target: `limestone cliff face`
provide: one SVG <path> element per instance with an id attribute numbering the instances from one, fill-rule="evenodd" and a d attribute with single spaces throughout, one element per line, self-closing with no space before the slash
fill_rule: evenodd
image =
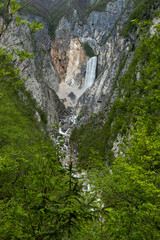
<path id="1" fill-rule="evenodd" d="M 126 40 L 119 34 L 122 27 L 127 21 L 129 15 L 132 10 L 132 1 L 124 0 L 117 0 L 115 1 L 109 1 L 104 11 L 100 12 L 95 11 L 91 12 L 89 16 L 82 21 L 75 10 L 72 17 L 68 20 L 63 17 L 60 22 L 55 35 L 55 41 L 53 42 L 52 55 L 53 63 L 59 74 L 61 81 L 58 93 L 59 97 L 63 100 L 66 106 L 74 107 L 75 113 L 76 115 L 85 109 L 85 111 L 96 113 L 102 109 L 110 96 L 111 90 L 119 69 L 119 64 L 126 58 L 126 67 L 129 62 L 132 55 L 129 51 L 131 40 Z M 87 81 L 86 76 L 87 64 L 90 58 L 91 57 L 86 56 L 83 45 L 87 42 L 96 54 L 98 59 L 96 68 L 96 75 L 93 84 L 87 88 L 84 87 Z M 114 101 L 116 97 L 116 88 L 113 95 L 112 93 L 112 101 Z M 99 1 L 91 1 L 92 4 Z M 122 75 L 125 68 L 121 72 Z M 128 55 L 128 60 L 125 56 Z"/>
<path id="2" fill-rule="evenodd" d="M 55 35 L 55 39 L 52 44 L 51 49 L 51 51 L 52 61 L 60 77 L 61 81 L 64 81 L 66 75 L 68 62 L 69 61 L 68 56 L 70 41 L 71 36 L 70 34 L 71 26 L 67 19 L 62 18 L 60 22 L 60 24 L 58 30 Z"/>
<path id="3" fill-rule="evenodd" d="M 87 61 L 90 59 L 86 56 L 83 48 L 78 38 L 73 35 L 73 31 L 72 27 L 78 19 L 77 14 L 75 10 L 71 22 L 64 18 L 62 18 L 56 31 L 55 38 L 52 44 L 51 51 L 52 61 L 54 66 L 58 73 L 61 80 L 60 81 L 58 93 L 59 98 L 63 101 L 66 107 L 74 107 L 80 95 L 82 94 L 83 90 L 85 74 Z"/>
<path id="4" fill-rule="evenodd" d="M 61 123 L 60 133 L 64 136 L 65 141 L 66 155 L 70 156 L 69 149 L 69 137 L 75 123 L 77 127 L 86 122 L 93 113 L 97 113 L 105 108 L 106 103 L 110 98 L 110 105 L 117 99 L 118 78 L 123 75 L 132 58 L 131 44 L 134 39 L 124 38 L 120 34 L 122 27 L 127 21 L 133 7 L 133 1 L 125 0 L 114 0 L 107 3 L 103 12 L 93 11 L 82 19 L 75 9 L 72 15 L 68 19 L 64 17 L 60 20 L 59 24 L 55 32 L 55 39 L 51 40 L 47 31 L 47 26 L 43 20 L 36 17 L 36 20 L 45 24 L 44 29 L 33 35 L 30 34 L 29 29 L 25 26 L 22 27 L 12 26 L 3 39 L 3 44 L 9 45 L 21 42 L 18 46 L 19 50 L 24 47 L 30 52 L 34 52 L 34 56 L 32 60 L 28 60 L 22 63 L 16 60 L 16 66 L 21 69 L 21 76 L 26 77 L 26 88 L 31 91 L 38 103 L 46 113 L 48 118 L 48 126 L 54 123 Z M 99 0 L 87 0 L 92 4 L 99 2 Z M 113 151 L 117 152 L 117 144 L 115 142 Z M 88 52 L 86 52 L 92 50 L 90 55 Z M 73 155 L 73 159 L 77 158 Z M 69 2 L 72 6 L 72 1 Z"/>
<path id="5" fill-rule="evenodd" d="M 34 19 L 30 16 L 29 19 L 30 20 L 36 20 L 44 24 L 44 29 L 40 30 L 34 34 L 31 34 L 27 26 L 16 26 L 14 21 L 3 37 L 1 43 L 4 46 L 15 46 L 20 50 L 25 49 L 31 53 L 34 53 L 34 57 L 30 60 L 27 60 L 22 63 L 18 59 L 15 63 L 16 67 L 20 68 L 21 72 L 20 75 L 24 78 L 26 78 L 25 85 L 26 85 L 26 89 L 30 91 L 37 102 L 42 109 L 46 112 L 48 120 L 48 126 L 54 123 L 59 121 L 59 115 L 60 109 L 56 108 L 62 106 L 59 102 L 57 95 L 56 97 L 56 92 L 59 87 L 59 82 L 60 80 L 57 72 L 53 66 L 51 60 L 50 53 L 50 49 L 51 41 L 49 36 L 47 32 L 47 25 L 43 20 L 38 17 L 34 17 Z"/>
<path id="6" fill-rule="evenodd" d="M 80 111 L 87 107 L 88 111 L 92 113 L 96 113 L 103 109 L 107 100 L 111 97 L 111 102 L 115 101 L 117 92 L 115 88 L 111 94 L 111 90 L 116 79 L 122 75 L 129 64 L 132 57 L 132 53 L 130 49 L 132 42 L 130 39 L 126 39 L 121 36 L 120 31 L 122 27 L 125 23 L 132 8 L 132 3 L 128 4 L 127 1 L 116 1 L 114 5 L 118 7 L 116 11 L 120 14 L 119 10 L 121 10 L 121 16 L 118 21 L 115 19 L 117 21 L 116 24 L 110 33 L 107 32 L 108 39 L 107 37 L 104 43 L 98 37 L 98 43 L 96 40 L 96 44 L 98 44 L 99 53 L 98 56 L 98 72 L 97 77 L 94 83 L 80 98 L 76 107 L 76 112 L 78 115 Z M 121 63 L 124 62 L 124 68 L 120 70 Z M 110 28 L 108 25 L 107 29 L 109 29 Z M 122 6 L 119 9 L 118 6 Z M 110 8 L 107 6 L 106 9 Z M 112 25 L 113 25 L 113 18 L 112 21 Z"/>
<path id="7" fill-rule="evenodd" d="M 66 76 L 65 81 L 68 85 L 73 86 L 77 86 L 81 87 L 81 83 L 82 84 L 80 80 L 81 80 L 79 76 L 83 70 L 83 65 L 85 61 L 85 54 L 83 49 L 78 39 L 79 38 L 73 38 L 75 39 L 71 39 L 70 45 L 68 53 L 69 62 L 68 63 Z"/>
<path id="8" fill-rule="evenodd" d="M 84 79 L 86 68 L 87 59 L 88 59 L 85 55 L 84 51 L 78 39 L 74 38 L 75 39 L 71 39 L 67 53 L 64 52 L 64 56 L 66 54 L 68 57 L 68 63 L 66 66 L 65 77 L 59 86 L 58 95 L 67 107 L 72 107 L 76 104 L 77 100 L 82 93 L 83 93 L 84 85 Z M 64 76 L 63 74 L 62 77 Z"/>
<path id="9" fill-rule="evenodd" d="M 66 52 L 64 49 L 62 43 L 63 45 L 63 41 L 60 45 L 60 42 L 54 41 L 52 45 L 51 50 L 52 61 L 56 69 L 61 80 L 62 81 L 64 81 L 66 74 L 68 62 L 68 57 L 67 55 L 68 49 L 66 49 Z M 63 54 L 64 51 L 66 54 Z"/>
<path id="10" fill-rule="evenodd" d="M 29 30 L 26 26 L 18 27 L 13 24 L 3 38 L 2 44 L 11 45 L 16 43 L 19 49 L 25 48 L 27 50 L 34 53 L 33 59 L 22 62 L 16 61 L 16 66 L 21 68 L 21 75 L 26 78 L 26 88 L 31 91 L 38 103 L 47 114 L 48 118 L 48 125 L 59 121 L 59 117 L 64 104 L 68 109 L 72 109 L 72 113 L 78 115 L 82 110 L 89 113 L 96 113 L 105 107 L 105 103 L 110 96 L 113 103 L 116 97 L 116 89 L 111 93 L 111 89 L 119 71 L 119 65 L 122 60 L 126 58 L 125 68 L 121 71 L 122 75 L 132 55 L 129 51 L 131 43 L 130 39 L 125 39 L 119 34 L 122 27 L 127 21 L 129 15 L 132 10 L 132 1 L 124 0 L 115 0 L 107 3 L 103 12 L 94 11 L 82 20 L 74 9 L 72 16 L 67 19 L 64 16 L 60 21 L 55 33 L 55 39 L 51 40 L 48 34 L 48 28 L 46 23 L 38 17 L 33 18 L 44 24 L 44 29 L 39 31 L 35 34 L 30 34 Z M 92 48 L 95 56 L 87 56 L 84 47 L 86 43 Z M 91 0 L 90 5 L 99 1 L 97 0 Z M 30 15 L 30 20 L 32 20 Z"/>
<path id="11" fill-rule="evenodd" d="M 74 29 L 73 34 L 79 38 L 82 43 L 87 41 L 91 46 L 96 53 L 99 54 L 99 49 L 105 40 L 105 39 L 110 33 L 112 29 L 116 23 L 123 13 L 128 4 L 128 0 L 117 0 L 115 1 L 109 1 L 108 5 L 107 3 L 106 5 L 106 9 L 103 9 L 103 12 L 94 11 L 90 13 L 89 17 L 85 20 L 85 24 L 81 24 L 83 23 L 77 21 L 74 27 Z"/>

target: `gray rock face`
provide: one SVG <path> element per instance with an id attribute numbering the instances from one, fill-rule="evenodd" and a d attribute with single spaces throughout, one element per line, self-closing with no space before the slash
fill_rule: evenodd
<path id="1" fill-rule="evenodd" d="M 59 85 L 59 77 L 51 62 L 50 51 L 51 41 L 49 36 L 47 32 L 47 25 L 42 19 L 38 17 L 34 17 L 34 20 L 44 23 L 44 28 L 38 31 L 34 34 L 31 34 L 27 26 L 23 25 L 24 26 L 16 26 L 14 21 L 2 38 L 1 43 L 4 46 L 13 45 L 19 50 L 26 49 L 29 53 L 34 53 L 34 57 L 30 60 L 28 60 L 21 62 L 17 60 L 15 64 L 21 71 L 20 73 L 21 77 L 26 78 L 25 85 L 26 85 L 26 89 L 30 91 L 37 102 L 42 109 L 46 112 L 48 120 L 48 127 L 55 122 L 57 123 L 59 118 L 57 108 L 57 97 L 55 93 L 58 89 Z M 29 21 L 32 21 L 32 17 L 30 17 Z"/>
<path id="2" fill-rule="evenodd" d="M 95 113 L 99 111 L 104 108 L 105 104 L 109 97 L 111 98 L 112 103 L 116 98 L 116 89 L 112 96 L 110 96 L 112 87 L 118 72 L 120 62 L 122 62 L 125 57 L 128 53 L 131 42 L 132 41 L 124 39 L 120 34 L 120 31 L 122 27 L 127 21 L 129 15 L 132 10 L 132 1 L 124 0 L 114 0 L 116 1 L 111 1 L 106 4 L 106 8 L 104 12 L 97 12 L 95 11 L 90 14 L 83 24 L 78 18 L 77 12 L 75 10 L 70 21 L 64 18 L 61 21 L 56 31 L 56 40 L 60 42 L 64 47 L 67 42 L 67 46 L 72 43 L 75 38 L 83 45 L 83 43 L 87 42 L 98 56 L 97 76 L 92 86 L 89 87 L 85 92 L 78 96 L 79 98 L 75 107 L 75 115 L 79 114 L 83 109 L 88 109 L 88 112 Z M 71 77 L 72 82 L 81 82 L 81 86 L 84 86 L 85 82 L 86 68 L 88 60 L 87 58 L 83 63 L 80 61 L 79 69 L 83 66 L 84 71 L 79 71 L 77 75 Z M 70 62 L 70 58 L 63 47 L 63 51 L 61 51 L 61 56 L 68 55 L 68 62 Z M 76 55 L 76 50 L 74 50 L 71 55 Z M 66 88 L 65 83 L 60 89 Z M 76 90 L 74 93 L 74 88 L 72 88 L 72 92 L 76 95 Z M 91 1 L 92 4 L 99 1 Z M 66 34 L 64 29 L 67 29 Z M 63 30 L 63 37 L 62 34 L 62 28 Z M 130 64 L 127 60 L 126 63 Z M 123 74 L 124 70 L 120 73 Z"/>
<path id="3" fill-rule="evenodd" d="M 115 27 L 111 35 L 107 40 L 105 44 L 99 48 L 98 63 L 99 63 L 98 68 L 98 74 L 97 78 L 91 88 L 86 91 L 80 98 L 77 104 L 76 109 L 76 114 L 79 114 L 80 111 L 87 108 L 89 112 L 97 113 L 104 108 L 107 101 L 111 96 L 111 102 L 114 102 L 116 98 L 117 92 L 116 88 L 112 96 L 111 95 L 111 91 L 114 82 L 116 78 L 122 76 L 130 62 L 132 54 L 129 50 L 132 42 L 128 39 L 124 39 L 120 34 L 120 30 L 127 20 L 128 16 L 132 9 L 132 4 L 130 4 Z M 128 54 L 128 58 L 125 63 L 124 67 L 119 74 L 119 76 L 117 75 L 119 70 L 120 64 L 124 59 Z M 117 4 L 122 2 L 117 1 Z"/>
<path id="4" fill-rule="evenodd" d="M 112 28 L 118 19 L 121 15 L 126 6 L 128 1 L 126 0 L 118 0 L 114 2 L 109 2 L 106 6 L 106 11 L 102 12 L 95 12 L 95 11 L 90 14 L 86 21 L 86 24 L 81 26 L 78 23 L 75 25 L 73 34 L 79 38 L 81 42 L 85 42 L 88 41 L 89 43 L 97 54 L 98 54 L 99 46 L 103 43 L 105 39 L 109 34 Z"/>
<path id="5" fill-rule="evenodd" d="M 82 21 L 78 16 L 76 9 L 68 21 L 64 16 L 59 23 L 55 33 L 55 38 L 53 42 L 48 35 L 47 30 L 47 24 L 37 17 L 36 20 L 43 22 L 45 26 L 43 30 L 37 32 L 32 36 L 27 27 L 20 28 L 13 25 L 3 39 L 3 44 L 11 44 L 21 42 L 23 43 L 18 45 L 19 49 L 25 48 L 30 52 L 34 52 L 34 59 L 26 61 L 22 63 L 17 61 L 15 65 L 21 69 L 21 76 L 26 77 L 26 88 L 31 91 L 38 103 L 47 114 L 48 118 L 48 125 L 60 122 L 61 126 L 61 134 L 65 137 L 67 149 L 69 150 L 69 138 L 72 128 L 76 125 L 78 127 L 89 119 L 92 113 L 97 113 L 105 107 L 106 101 L 110 98 L 111 105 L 117 97 L 117 88 L 112 89 L 116 79 L 123 75 L 132 58 L 133 53 L 129 50 L 132 43 L 130 39 L 125 39 L 119 34 L 122 27 L 126 22 L 132 10 L 132 1 L 124 0 L 114 0 L 107 3 L 103 12 L 94 11 Z M 87 42 L 97 56 L 87 56 L 83 46 Z M 100 0 L 90 0 L 91 4 L 100 2 Z M 125 60 L 123 69 L 120 69 L 120 64 Z M 116 154 L 118 144 L 114 144 Z M 64 111 L 64 103 L 66 107 Z"/>
<path id="6" fill-rule="evenodd" d="M 86 113 L 96 113 L 104 108 L 106 102 L 110 96 L 113 103 L 117 93 L 116 88 L 111 97 L 111 90 L 117 75 L 120 63 L 128 53 L 131 41 L 123 38 L 120 34 L 120 30 L 127 20 L 129 15 L 132 10 L 132 1 L 124 0 L 116 0 L 107 2 L 104 12 L 99 12 L 95 11 L 91 12 L 89 16 L 81 21 L 75 9 L 69 21 L 63 17 L 60 22 L 55 33 L 55 40 L 51 41 L 47 31 L 47 25 L 43 20 L 38 17 L 33 17 L 38 21 L 44 23 L 44 29 L 39 31 L 32 35 L 26 26 L 20 27 L 13 25 L 3 38 L 3 44 L 10 44 L 21 42 L 18 46 L 19 49 L 24 48 L 30 52 L 34 52 L 34 58 L 26 61 L 22 63 L 17 61 L 15 65 L 21 69 L 21 76 L 26 77 L 26 88 L 31 91 L 38 103 L 47 114 L 48 118 L 48 125 L 59 121 L 59 116 L 63 116 L 64 110 L 63 105 L 59 100 L 56 93 L 68 108 L 74 109 L 75 114 L 78 115 L 84 108 Z M 87 64 L 90 60 L 90 57 L 86 55 L 83 46 L 87 41 L 97 55 L 95 70 L 97 66 L 96 74 L 94 82 L 85 89 L 85 79 L 87 68 Z M 125 66 L 121 73 L 123 73 L 132 56 L 130 53 Z M 92 5 L 100 0 L 90 0 Z M 73 115 L 73 111 L 68 113 Z M 31 15 L 29 20 L 32 20 Z"/>

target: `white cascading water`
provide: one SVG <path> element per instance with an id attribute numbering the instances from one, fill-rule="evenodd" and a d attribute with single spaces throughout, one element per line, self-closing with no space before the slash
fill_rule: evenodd
<path id="1" fill-rule="evenodd" d="M 87 62 L 85 79 L 84 86 L 84 87 L 80 89 L 75 86 L 74 87 L 69 85 L 68 86 L 68 82 L 64 83 L 67 84 L 64 86 L 69 88 L 69 92 L 68 90 L 67 94 L 72 91 L 75 95 L 77 99 L 78 100 L 81 95 L 86 91 L 86 89 L 90 88 L 93 84 L 95 80 L 96 76 L 97 60 L 97 56 L 93 56 L 95 57 L 90 58 L 88 62 Z M 71 130 L 75 124 L 76 123 L 77 115 L 73 115 L 68 118 L 67 116 L 68 128 L 68 129 L 64 131 L 61 129 L 63 129 L 60 122 L 59 130 L 59 134 L 62 136 L 63 136 L 65 142 L 64 146 L 62 150 L 66 155 L 65 159 L 63 159 L 63 165 L 64 165 L 68 164 L 68 160 L 70 156 L 70 152 L 69 139 Z M 72 107 L 77 103 L 72 103 L 74 102 L 70 100 L 71 104 L 70 106 Z M 58 145 L 58 142 L 57 143 Z"/>
<path id="2" fill-rule="evenodd" d="M 90 58 L 87 64 L 86 71 L 85 79 L 84 92 L 87 88 L 91 87 L 94 82 L 95 78 L 96 78 L 96 74 L 97 60 L 97 56 L 93 56 L 95 57 Z"/>
<path id="3" fill-rule="evenodd" d="M 78 99 L 86 90 L 92 86 L 95 80 L 96 76 L 97 60 L 97 56 L 93 56 L 95 57 L 90 58 L 88 62 L 87 62 L 85 79 L 84 86 L 82 89 L 78 89 L 72 86 L 71 86 L 73 82 L 73 79 L 68 77 L 66 83 L 69 84 L 70 91 L 72 90 Z M 71 130 L 76 123 L 77 115 L 72 115 L 67 119 L 68 123 L 69 123 L 68 128 L 65 132 L 62 130 L 61 124 L 60 122 L 59 132 L 60 136 L 64 138 L 63 139 L 65 143 L 62 148 L 61 151 L 67 155 L 63 158 L 62 163 L 64 167 L 68 166 L 68 162 L 73 159 L 72 158 L 71 149 L 70 150 L 69 139 Z M 80 172 L 82 173 L 78 173 L 74 174 L 74 178 L 75 177 L 82 180 L 83 179 L 84 180 L 83 185 L 83 190 L 84 194 L 86 194 L 90 193 L 91 195 L 96 193 L 94 191 L 94 186 L 89 183 L 86 172 L 84 171 Z M 96 201 L 103 209 L 104 205 L 105 204 L 101 204 L 101 198 L 98 194 L 98 199 L 97 197 Z M 72 82 L 68 80 L 72 79 Z M 59 143 L 57 140 L 57 144 L 59 144 Z M 94 209 L 91 210 L 94 211 Z"/>

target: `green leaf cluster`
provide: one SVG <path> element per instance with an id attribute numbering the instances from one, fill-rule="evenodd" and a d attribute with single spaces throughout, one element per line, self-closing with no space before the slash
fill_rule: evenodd
<path id="1" fill-rule="evenodd" d="M 159 176 L 160 170 L 160 118 L 159 120 L 160 112 L 160 65 L 159 61 L 160 57 L 160 43 L 159 39 L 160 25 L 154 26 L 155 32 L 151 37 L 144 28 L 140 32 L 141 36 L 139 45 L 136 49 L 135 54 L 127 71 L 119 80 L 117 85 L 119 90 L 118 97 L 107 113 L 107 117 L 104 116 L 105 112 L 98 116 L 94 116 L 87 124 L 80 127 L 80 129 L 75 129 L 72 136 L 73 141 L 77 143 L 80 154 L 79 162 L 88 167 L 88 175 L 92 182 L 95 192 L 99 193 L 107 214 L 101 213 L 103 217 L 103 221 L 95 221 L 96 225 L 92 224 L 83 229 L 82 234 L 88 229 L 88 239 L 125 239 L 129 240 L 146 239 L 160 239 L 159 221 L 160 217 L 160 180 Z M 113 143 L 116 139 L 119 133 L 123 139 L 119 144 L 119 157 L 115 158 L 112 151 Z M 105 147 L 101 152 L 100 144 Z M 91 139 L 94 135 L 94 140 Z"/>
<path id="2" fill-rule="evenodd" d="M 74 232 L 78 233 L 81 226 L 82 222 L 92 218 L 92 213 L 89 209 L 93 208 L 92 199 L 85 197 L 83 189 L 83 181 L 78 176 L 78 172 L 73 169 L 72 160 L 68 167 L 63 168 L 60 162 L 60 158 L 64 156 L 60 153 L 60 149 L 53 144 L 46 132 L 44 135 L 44 126 L 37 122 L 34 111 L 29 111 L 30 105 L 34 108 L 34 103 L 31 97 L 24 91 L 22 82 L 19 80 L 18 71 L 13 68 L 11 56 L 6 55 L 1 51 L 0 58 L 0 227 L 0 239 L 69 239 Z"/>
<path id="3" fill-rule="evenodd" d="M 96 56 L 95 52 L 93 50 L 89 44 L 90 43 L 86 42 L 83 44 L 83 47 L 87 56 L 91 57 L 89 58 Z"/>
<path id="4" fill-rule="evenodd" d="M 130 15 L 128 20 L 126 24 L 123 27 L 121 31 L 122 35 L 125 37 L 129 37 L 131 33 L 137 29 L 137 25 L 133 24 L 132 20 L 137 19 L 140 21 L 148 20 L 152 18 L 153 16 L 154 10 L 156 10 L 160 3 L 160 1 L 154 0 L 134 0 L 134 8 Z"/>

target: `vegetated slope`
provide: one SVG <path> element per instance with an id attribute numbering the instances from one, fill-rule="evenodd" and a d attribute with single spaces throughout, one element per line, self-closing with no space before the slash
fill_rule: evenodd
<path id="1" fill-rule="evenodd" d="M 70 19 L 73 13 L 74 9 L 76 9 L 78 14 L 81 21 L 84 22 L 85 18 L 93 11 L 105 11 L 106 4 L 109 2 L 114 2 L 114 0 L 105 0 L 96 2 L 92 4 L 89 0 L 71 0 L 73 1 L 65 0 L 57 0 L 53 1 L 49 0 L 45 1 L 39 0 L 33 0 L 29 5 L 22 10 L 22 13 L 26 14 L 30 13 L 35 15 L 42 16 L 47 23 L 48 23 L 49 29 L 49 33 L 52 39 L 53 38 L 55 37 L 55 31 L 61 18 L 65 16 L 66 18 Z M 21 4 L 23 5 L 27 2 L 29 2 L 29 0 L 21 0 Z"/>
<path id="2" fill-rule="evenodd" d="M 136 25 L 132 24 L 132 20 L 137 19 L 140 21 L 142 20 L 142 21 L 151 19 L 153 16 L 153 11 L 159 7 L 160 3 L 160 1 L 158 0 L 140 0 L 142 1 L 137 0 L 133 0 L 134 6 L 134 8 L 128 20 L 127 25 L 126 23 L 122 29 L 122 33 L 125 37 L 129 37 L 131 32 L 136 30 Z"/>
<path id="3" fill-rule="evenodd" d="M 15 238 L 20 239 L 24 238 L 27 239 L 32 238 L 34 232 L 38 227 L 41 216 L 40 209 L 44 206 L 41 206 L 43 199 L 42 195 L 38 197 L 38 194 L 42 194 L 49 189 L 49 180 L 46 184 L 46 174 L 53 177 L 58 165 L 58 159 L 57 154 L 46 134 L 44 134 L 44 126 L 37 122 L 35 115 L 36 109 L 37 108 L 36 104 L 26 91 L 23 91 L 22 82 L 18 77 L 19 71 L 13 68 L 10 56 L 6 56 L 0 48 L 0 130 L 0 227 L 0 239 L 10 239 Z M 35 230 L 32 229 L 33 225 Z"/>
<path id="4" fill-rule="evenodd" d="M 49 29 L 49 34 L 50 34 L 52 38 L 54 38 L 54 34 L 57 26 L 61 18 L 64 16 L 68 18 L 72 15 L 74 9 L 76 9 L 80 15 L 86 10 L 86 7 L 87 1 L 83 0 L 83 1 L 76 0 L 74 1 L 62 0 L 64 1 L 58 0 L 53 1 L 49 0 L 45 1 L 37 0 L 33 0 L 33 2 L 23 9 L 22 13 L 26 14 L 30 13 L 35 15 L 42 16 L 47 23 L 48 23 Z M 27 3 L 25 2 L 29 2 L 29 0 L 21 0 L 21 4 L 23 5 Z"/>
<path id="5" fill-rule="evenodd" d="M 123 129 L 127 137 L 123 139 L 123 144 L 120 150 L 123 154 L 114 163 L 108 171 L 97 151 L 91 149 L 89 178 L 94 186 L 94 194 L 83 192 L 83 186 L 76 176 L 71 164 L 65 169 L 61 167 L 58 161 L 61 156 L 44 137 L 32 112 L 32 104 L 25 99 L 25 105 L 20 103 L 21 83 L 17 77 L 18 71 L 13 69 L 10 58 L 1 53 L 0 57 L 0 163 L 0 239 L 53 239 L 57 240 L 64 239 L 79 240 L 88 239 L 121 239 L 150 239 L 157 240 L 160 236 L 160 211 L 159 207 L 160 199 L 159 180 L 160 162 L 160 124 L 159 120 L 160 112 L 160 95 L 159 91 L 160 79 L 160 44 L 159 39 L 160 25 L 158 25 L 156 34 L 151 37 L 143 37 L 128 71 L 120 81 L 119 88 L 119 98 L 112 107 L 109 118 L 105 123 L 103 129 L 105 134 L 109 131 L 114 136 Z M 99 203 L 93 205 L 95 194 Z M 86 135 L 83 136 L 87 146 L 88 143 Z"/>
<path id="6" fill-rule="evenodd" d="M 113 94 L 115 89 L 118 89 L 119 93 L 117 99 L 111 107 L 110 100 L 106 103 L 105 109 L 97 115 L 95 115 L 90 119 L 86 125 L 83 125 L 78 129 L 73 130 L 71 141 L 76 148 L 78 149 L 79 153 L 79 162 L 85 165 L 86 163 L 88 166 L 88 161 L 90 154 L 90 149 L 93 148 L 99 153 L 102 158 L 109 163 L 113 161 L 114 157 L 112 149 L 114 142 L 117 138 L 118 134 L 122 136 L 125 135 L 129 128 L 132 126 L 140 112 L 135 113 L 135 108 L 144 109 L 148 108 L 147 111 L 151 110 L 150 115 L 155 115 L 154 111 L 152 112 L 150 107 L 148 98 L 152 98 L 152 94 L 146 97 L 147 92 L 143 89 L 146 89 L 148 85 L 152 91 L 152 86 L 149 85 L 153 83 L 153 81 L 149 83 L 149 74 L 144 81 L 144 76 L 146 75 L 145 71 L 148 71 L 147 65 L 148 67 L 154 60 L 154 55 L 158 50 L 158 46 L 154 45 L 154 46 L 150 52 L 143 49 L 143 41 L 136 51 L 132 62 L 127 72 L 123 78 L 119 79 L 119 75 L 124 66 L 128 56 L 124 56 L 119 67 L 119 68 L 111 94 Z M 153 65 L 156 76 L 157 85 L 159 86 L 158 73 L 158 61 L 157 64 Z M 143 77 L 143 85 L 136 75 L 137 76 Z M 152 6 L 151 10 L 153 9 L 153 3 L 157 3 L 157 1 L 152 2 Z M 150 78 L 153 78 L 153 73 L 150 73 L 151 77 Z M 148 13 L 148 5 L 146 5 L 146 9 Z M 144 71 L 142 75 L 139 73 L 143 70 Z M 139 13 L 139 8 L 136 7 L 136 8 Z M 150 16 L 154 13 L 151 11 Z M 152 41 L 148 37 L 148 41 Z M 148 44 L 148 48 L 151 49 L 151 48 Z M 141 4 L 139 4 L 140 8 L 141 10 Z M 149 5 L 151 4 L 146 0 Z M 134 33 L 132 31 L 131 35 Z M 129 23 L 126 25 L 129 26 Z M 143 17 L 145 16 L 143 13 Z"/>
<path id="7" fill-rule="evenodd" d="M 88 197 L 84 197 L 83 186 L 83 181 L 76 176 L 78 172 L 73 169 L 72 162 L 64 168 L 59 161 L 65 156 L 61 152 L 61 143 L 63 137 L 59 136 L 57 145 L 50 140 L 45 130 L 46 119 L 42 111 L 38 108 L 36 103 L 26 91 L 23 86 L 22 80 L 18 78 L 19 70 L 14 68 L 11 55 L 6 55 L 4 50 L 0 47 L 0 239 L 47 239 L 53 239 L 57 240 L 70 238 L 72 234 L 75 238 L 75 232 L 78 236 L 83 220 L 92 219 L 94 205 L 92 204 L 95 199 Z M 40 115 L 43 122 L 37 122 L 36 113 Z"/>
<path id="8" fill-rule="evenodd" d="M 159 38 L 160 26 L 158 25 L 156 34 L 152 36 L 143 35 L 132 62 L 127 72 L 115 85 L 119 91 L 118 99 L 112 107 L 109 102 L 110 111 L 106 108 L 99 116 L 92 119 L 92 123 L 82 127 L 81 132 L 75 131 L 75 141 L 80 140 L 80 146 L 82 150 L 81 161 L 84 156 L 84 166 L 87 162 L 91 170 L 88 175 L 95 185 L 94 194 L 100 199 L 96 207 L 91 206 L 92 200 L 90 193 L 85 195 L 81 194 L 82 188 L 71 168 L 71 163 L 68 170 L 63 168 L 58 164 L 59 154 L 45 138 L 40 130 L 34 115 L 36 108 L 43 119 L 43 114 L 28 100 L 27 93 L 22 95 L 21 82 L 17 77 L 18 71 L 13 69 L 11 59 L 1 52 L 0 57 L 0 134 L 0 239 L 75 239 L 79 240 L 86 239 L 121 239 L 133 240 L 142 239 L 151 239 L 156 240 L 160 238 L 160 211 L 159 207 L 160 199 L 159 173 L 160 169 L 159 161 L 160 151 L 160 124 L 159 120 L 160 98 L 159 90 L 160 80 L 160 45 Z M 123 144 L 119 147 L 121 155 L 115 162 L 112 156 L 111 148 L 119 132 L 123 138 Z M 120 64 L 119 71 L 125 65 L 126 55 Z M 104 164 L 104 159 L 110 162 L 110 171 Z M 90 204 L 89 208 L 85 205 L 88 199 Z M 25 104 L 20 104 L 23 99 Z M 87 152 L 91 152 L 89 158 Z M 87 150 L 84 155 L 83 149 Z"/>
<path id="9" fill-rule="evenodd" d="M 108 102 L 104 111 L 93 117 L 86 125 L 82 125 L 79 129 L 75 129 L 72 133 L 71 140 L 72 144 L 79 150 L 79 164 L 86 168 L 95 187 L 94 190 L 101 190 L 100 194 L 101 198 L 101 214 L 102 220 L 94 224 L 86 230 L 85 239 L 92 239 L 97 234 L 98 239 L 125 239 L 129 240 L 146 239 L 153 239 L 155 240 L 160 238 L 160 210 L 159 206 L 160 202 L 160 174 L 160 107 L 160 40 L 159 36 L 160 32 L 160 23 L 154 27 L 155 34 L 150 35 L 149 29 L 152 23 L 147 21 L 139 25 L 140 29 L 139 33 L 140 41 L 130 65 L 124 76 L 114 83 L 118 91 L 118 96 L 113 105 Z M 125 65 L 125 56 L 121 64 L 120 69 Z"/>

